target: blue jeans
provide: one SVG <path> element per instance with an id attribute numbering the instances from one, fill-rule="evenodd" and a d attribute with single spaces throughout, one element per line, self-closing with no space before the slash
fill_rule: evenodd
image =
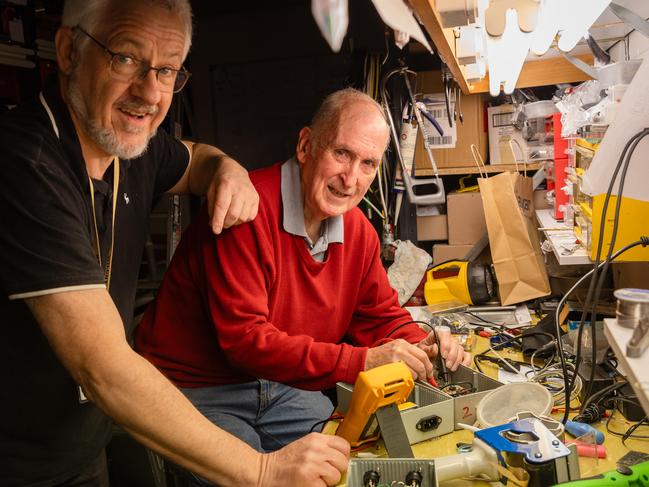
<path id="1" fill-rule="evenodd" d="M 329 399 L 320 392 L 301 390 L 268 380 L 262 379 L 246 383 L 200 388 L 185 388 L 181 390 L 200 412 L 216 425 L 241 439 L 260 452 L 274 451 L 307 434 L 317 422 L 327 419 L 333 411 L 333 406 Z M 321 424 L 314 432 L 323 429 Z"/>
<path id="2" fill-rule="evenodd" d="M 237 384 L 200 388 L 186 388 L 180 389 L 197 409 L 213 423 L 242 440 L 260 452 L 267 452 L 279 449 L 291 442 L 308 434 L 318 422 L 326 420 L 333 413 L 333 406 L 330 400 L 320 392 L 300 390 L 280 383 L 260 379 L 250 382 Z M 193 475 L 193 485 L 211 485 L 204 480 Z M 314 427 L 313 431 L 321 431 L 324 423 Z"/>

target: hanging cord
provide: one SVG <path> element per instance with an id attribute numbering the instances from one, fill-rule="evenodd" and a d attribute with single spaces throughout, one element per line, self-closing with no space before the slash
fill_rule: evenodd
<path id="1" fill-rule="evenodd" d="M 597 305 L 604 283 L 610 263 L 617 236 L 619 222 L 619 218 L 626 176 L 631 159 L 637 146 L 649 133 L 649 129 L 643 129 L 635 139 L 632 146 L 630 147 L 622 168 L 618 189 L 615 210 L 614 222 L 606 259 L 599 277 L 592 302 L 591 319 L 591 328 L 592 358 L 590 376 L 586 389 L 586 398 L 590 396 L 595 378 L 595 372 L 597 347 L 596 346 L 597 342 L 596 338 L 597 334 L 596 319 Z M 603 242 L 603 236 L 606 219 L 608 203 L 612 193 L 612 189 L 617 176 L 615 175 L 609 187 L 602 212 L 602 216 L 600 228 L 600 237 L 597 250 L 601 250 L 599 243 Z"/>
<path id="2" fill-rule="evenodd" d="M 559 302 L 556 309 L 555 314 L 556 336 L 561 337 L 562 332 L 561 327 L 561 320 L 560 315 L 567 299 L 574 291 L 579 286 L 594 273 L 595 269 L 592 269 L 579 279 L 564 295 Z M 610 261 L 614 260 L 620 255 L 630 249 L 640 245 L 644 247 L 649 246 L 649 237 L 643 236 L 639 240 L 627 245 L 616 252 L 612 255 Z M 560 337 L 557 341 L 557 349 L 563 372 L 567 381 L 568 377 L 562 341 Z M 565 399 L 569 405 L 570 396 L 570 392 L 574 384 L 568 381 L 565 388 Z M 569 412 L 567 407 L 562 421 L 564 425 L 567 420 Z M 578 369 L 579 348 L 576 348 L 576 356 L 575 365 Z M 602 267 L 606 263 L 602 262 L 597 267 Z"/>

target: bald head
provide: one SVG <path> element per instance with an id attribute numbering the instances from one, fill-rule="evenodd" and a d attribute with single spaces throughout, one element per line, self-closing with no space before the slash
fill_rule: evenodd
<path id="1" fill-rule="evenodd" d="M 343 118 L 353 117 L 357 119 L 361 117 L 366 119 L 376 117 L 377 123 L 381 123 L 385 126 L 386 136 L 386 147 L 387 143 L 388 128 L 382 108 L 373 98 L 358 90 L 351 88 L 347 88 L 334 92 L 326 97 L 315 114 L 310 124 L 312 144 L 311 148 L 314 152 L 319 148 L 327 145 L 336 135 Z"/>
<path id="2" fill-rule="evenodd" d="M 301 167 L 301 182 L 304 201 L 305 228 L 310 236 L 316 236 L 321 222 L 325 219 L 346 213 L 357 206 L 370 186 L 377 172 L 389 138 L 388 127 L 380 106 L 370 97 L 356 90 L 346 89 L 335 93 L 326 98 L 313 119 L 312 125 L 301 129 L 296 151 L 296 159 Z"/>

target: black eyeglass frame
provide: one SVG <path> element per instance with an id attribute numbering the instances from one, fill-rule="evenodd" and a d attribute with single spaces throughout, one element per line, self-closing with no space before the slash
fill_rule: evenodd
<path id="1" fill-rule="evenodd" d="M 149 71 L 155 71 L 157 80 L 159 80 L 159 74 L 161 70 L 168 70 L 174 72 L 175 74 L 174 84 L 172 90 L 173 93 L 177 93 L 182 90 L 191 76 L 191 73 L 182 65 L 180 69 L 176 69 L 168 67 L 154 67 L 147 62 L 125 54 L 113 51 L 93 36 L 80 26 L 75 26 L 73 30 L 81 32 L 94 42 L 107 53 L 111 56 L 110 65 L 113 70 L 112 65 L 116 56 L 132 59 L 139 66 L 134 76 L 137 76 L 138 71 L 140 77 L 144 78 Z M 177 85 L 180 83 L 179 88 Z"/>

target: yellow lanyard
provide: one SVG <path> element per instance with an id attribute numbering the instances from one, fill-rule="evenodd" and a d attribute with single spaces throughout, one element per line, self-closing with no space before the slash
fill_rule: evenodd
<path id="1" fill-rule="evenodd" d="M 115 219 L 117 203 L 117 195 L 119 184 L 119 160 L 116 156 L 113 161 L 113 173 L 112 212 L 111 237 L 111 242 L 107 258 L 107 264 L 104 270 L 104 279 L 107 290 L 109 290 L 110 284 L 115 233 Z M 99 266 L 103 268 L 98 228 L 95 208 L 94 187 L 92 180 L 88 175 L 90 191 L 92 212 L 95 234 L 96 250 Z"/>

